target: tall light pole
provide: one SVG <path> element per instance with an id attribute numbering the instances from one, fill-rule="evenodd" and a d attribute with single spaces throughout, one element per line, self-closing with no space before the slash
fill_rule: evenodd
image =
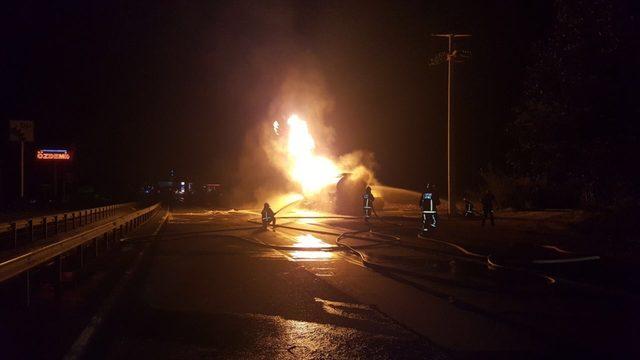
<path id="1" fill-rule="evenodd" d="M 448 64 L 447 93 L 447 184 L 448 206 L 447 212 L 449 217 L 453 215 L 453 209 L 455 206 L 455 199 L 453 198 L 452 189 L 451 158 L 451 129 L 452 125 L 451 112 L 451 91 L 452 87 L 451 82 L 453 68 L 452 64 L 455 60 L 458 52 L 453 50 L 453 39 L 458 38 L 471 37 L 471 34 L 460 34 L 448 33 L 446 34 L 432 34 L 432 36 L 446 38 L 448 39 L 448 51 L 446 55 L 446 60 Z"/>

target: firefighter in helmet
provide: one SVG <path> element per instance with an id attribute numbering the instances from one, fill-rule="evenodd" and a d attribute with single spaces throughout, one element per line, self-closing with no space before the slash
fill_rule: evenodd
<path id="1" fill-rule="evenodd" d="M 261 213 L 262 217 L 262 220 L 263 228 L 266 228 L 269 224 L 270 222 L 275 228 L 276 222 L 275 213 L 267 202 L 265 202 Z"/>
<path id="2" fill-rule="evenodd" d="M 464 217 L 473 217 L 475 213 L 473 201 L 472 203 L 469 193 L 465 192 L 463 195 L 464 207 L 465 205 L 464 212 Z"/>
<path id="3" fill-rule="evenodd" d="M 421 210 L 422 226 L 422 231 L 427 232 L 431 228 L 436 228 L 437 222 L 437 205 L 439 205 L 439 198 L 436 192 L 436 189 L 434 185 L 428 184 L 427 185 L 421 197 L 419 204 Z"/>
<path id="4" fill-rule="evenodd" d="M 364 217 L 365 221 L 369 221 L 368 220 L 371 216 L 373 209 L 373 202 L 375 201 L 375 197 L 373 196 L 372 191 L 370 186 L 367 186 L 365 192 L 363 196 L 363 203 Z"/>
<path id="5" fill-rule="evenodd" d="M 481 201 L 483 207 L 483 211 L 482 226 L 484 226 L 487 219 L 490 219 L 491 226 L 495 226 L 494 217 L 494 204 L 496 201 L 495 195 L 488 189 L 482 198 Z"/>

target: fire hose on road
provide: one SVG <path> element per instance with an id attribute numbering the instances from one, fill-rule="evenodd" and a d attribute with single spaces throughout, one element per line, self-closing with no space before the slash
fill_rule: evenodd
<path id="1" fill-rule="evenodd" d="M 374 230 L 373 225 L 367 222 L 368 229 L 341 232 L 295 226 L 288 223 L 275 225 L 275 227 L 336 237 L 336 246 L 323 247 L 313 246 L 297 246 L 272 244 L 250 237 L 235 235 L 230 236 L 261 246 L 283 251 L 325 251 L 329 252 L 346 251 L 355 255 L 359 258 L 363 265 L 380 270 L 390 271 L 420 276 L 421 273 L 372 261 L 370 255 L 366 254 L 363 250 L 382 247 L 402 247 L 423 252 L 427 251 L 425 247 L 404 243 L 399 236 L 382 233 Z M 461 255 L 455 255 L 448 252 L 443 253 L 462 261 L 466 261 L 478 264 L 485 264 L 488 269 L 497 270 L 497 269 L 529 274 L 544 279 L 547 284 L 557 284 L 557 279 L 539 271 L 512 263 L 500 261 L 497 257 L 490 254 L 481 254 L 470 250 L 460 245 L 447 241 L 427 237 L 422 234 L 417 234 L 419 239 L 448 247 Z M 210 230 L 177 235 L 181 238 L 245 230 L 257 230 L 263 228 L 262 226 Z M 535 259 L 530 261 L 531 264 L 551 264 L 581 261 L 594 260 L 600 257 L 586 257 L 548 260 L 544 259 Z M 350 216 L 282 216 L 281 219 L 334 219 L 355 220 L 361 218 Z M 375 219 L 383 223 L 400 226 L 404 225 L 389 222 L 374 212 Z M 350 239 L 369 242 L 369 244 L 352 245 L 344 241 Z M 275 213 L 279 213 L 301 201 L 297 200 L 284 206 Z M 263 226 L 261 218 L 251 218 L 248 222 Z M 561 253 L 569 253 L 565 251 L 555 250 Z M 433 253 L 433 249 L 428 252 Z"/>

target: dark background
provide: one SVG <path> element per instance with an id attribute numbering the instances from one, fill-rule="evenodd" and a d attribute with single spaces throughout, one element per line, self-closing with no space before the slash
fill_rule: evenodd
<path id="1" fill-rule="evenodd" d="M 236 163 L 245 146 L 247 134 L 261 122 L 273 122 L 268 111 L 289 69 L 319 73 L 333 107 L 325 115 L 325 122 L 336 130 L 333 152 L 337 155 L 362 148 L 373 152 L 379 165 L 375 175 L 385 184 L 419 190 L 428 181 L 446 186 L 446 63 L 431 67 L 428 61 L 446 48 L 446 40 L 429 37 L 436 32 L 469 32 L 474 37 L 457 42 L 456 47 L 470 51 L 472 58 L 454 68 L 455 159 L 459 190 L 478 187 L 480 169 L 509 169 L 507 155 L 514 146 L 514 137 L 506 131 L 519 115 L 528 86 L 527 79 L 558 19 L 554 1 L 445 1 L 359 2 L 344 1 L 200 2 L 148 1 L 68 1 L 62 2 L 12 1 L 3 8 L 3 44 L 0 119 L 35 120 L 36 143 L 71 147 L 75 152 L 72 168 L 80 184 L 89 184 L 106 193 L 126 193 L 142 182 L 163 179 L 173 167 L 179 175 L 202 181 L 219 181 L 233 186 Z M 17 188 L 17 144 L 5 142 L 0 163 L 4 200 L 12 199 Z M 633 15 L 626 14 L 628 24 L 636 24 Z M 2 139 L 8 139 L 6 125 L 2 126 Z M 632 6 L 625 2 L 616 14 Z"/>

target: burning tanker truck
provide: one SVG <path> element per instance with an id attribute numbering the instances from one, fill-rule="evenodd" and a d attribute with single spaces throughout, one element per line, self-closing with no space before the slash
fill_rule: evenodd
<path id="1" fill-rule="evenodd" d="M 335 198 L 335 212 L 339 214 L 348 215 L 363 215 L 363 196 L 368 185 L 368 175 L 358 175 L 351 173 L 344 173 L 336 185 Z M 383 209 L 384 205 L 384 199 L 380 196 L 376 196 L 374 203 L 373 202 L 374 211 L 379 211 Z"/>
<path id="2" fill-rule="evenodd" d="M 273 136 L 269 142 L 270 146 L 268 153 L 273 164 L 283 172 L 294 185 L 299 189 L 301 198 L 295 201 L 310 208 L 331 210 L 337 213 L 347 215 L 363 215 L 363 208 L 365 189 L 374 182 L 371 172 L 357 161 L 344 164 L 329 157 L 316 153 L 316 143 L 309 129 L 307 122 L 297 115 L 293 113 L 286 121 L 286 127 L 282 126 L 278 120 L 273 122 Z M 374 216 L 376 210 L 381 210 L 384 202 L 381 196 L 374 191 Z"/>

